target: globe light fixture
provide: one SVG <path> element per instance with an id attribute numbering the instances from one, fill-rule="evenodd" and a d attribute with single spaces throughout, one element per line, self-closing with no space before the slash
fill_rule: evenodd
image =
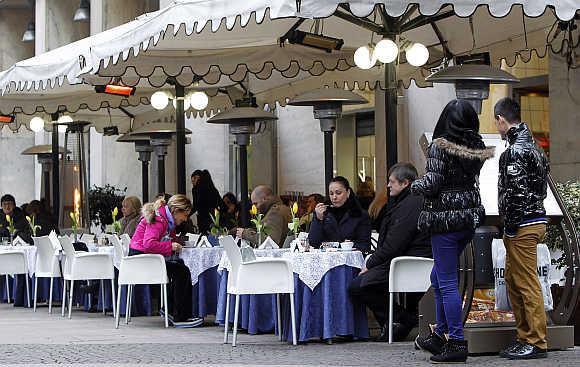
<path id="1" fill-rule="evenodd" d="M 203 92 L 201 91 L 197 91 L 193 93 L 192 93 L 189 98 L 190 104 L 194 109 L 198 110 L 202 110 L 206 108 L 208 104 L 209 100 L 208 96 Z"/>
<path id="2" fill-rule="evenodd" d="M 184 106 L 184 111 L 188 110 L 191 106 L 190 103 L 190 99 L 185 97 L 183 98 Z M 177 98 L 174 98 L 172 102 L 175 109 L 177 108 Z"/>
<path id="3" fill-rule="evenodd" d="M 23 35 L 22 40 L 22 42 L 33 42 L 35 39 L 35 23 L 32 21 L 30 21 L 27 26 L 27 28 Z"/>
<path id="4" fill-rule="evenodd" d="M 44 121 L 41 117 L 36 116 L 31 119 L 29 124 L 30 128 L 33 132 L 39 132 L 43 130 L 45 122 Z"/>
<path id="5" fill-rule="evenodd" d="M 362 46 L 357 49 L 354 54 L 354 61 L 357 67 L 361 69 L 366 70 L 371 68 L 375 65 L 376 61 L 376 57 L 371 46 L 367 45 L 368 46 Z"/>
<path id="6" fill-rule="evenodd" d="M 420 43 L 414 43 L 406 52 L 406 58 L 409 63 L 413 66 L 418 67 L 422 66 L 428 62 L 429 56 L 429 52 L 426 46 Z"/>
<path id="7" fill-rule="evenodd" d="M 379 62 L 386 63 L 390 63 L 396 60 L 398 56 L 399 51 L 398 47 L 396 43 L 389 39 L 383 39 L 377 43 L 374 49 L 374 55 Z"/>
<path id="8" fill-rule="evenodd" d="M 157 92 L 153 93 L 150 99 L 151 105 L 154 109 L 158 110 L 162 110 L 166 108 L 169 102 L 169 97 L 167 93 L 163 91 L 155 91 Z"/>

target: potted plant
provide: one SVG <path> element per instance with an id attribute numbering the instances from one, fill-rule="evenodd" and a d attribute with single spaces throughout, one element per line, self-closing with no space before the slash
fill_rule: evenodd
<path id="1" fill-rule="evenodd" d="M 7 214 L 6 216 L 6 220 L 8 224 L 8 231 L 10 235 L 10 245 L 13 245 L 14 238 L 15 232 L 16 234 L 16 229 L 14 225 L 14 221 L 12 217 L 11 216 Z"/>
<path id="2" fill-rule="evenodd" d="M 105 232 L 107 225 L 113 224 L 113 210 L 121 206 L 125 195 L 126 189 L 121 190 L 109 185 L 102 186 L 104 187 L 94 186 L 88 191 L 89 209 L 89 218 L 92 224 L 100 227 L 101 231 Z"/>
<path id="3" fill-rule="evenodd" d="M 216 208 L 213 215 L 210 212 L 210 216 L 212 223 L 210 229 L 211 234 L 208 238 L 208 241 L 214 246 L 219 246 L 219 237 L 223 235 L 227 235 L 228 231 L 226 227 L 222 227 L 220 224 L 220 211 Z"/>
<path id="4" fill-rule="evenodd" d="M 112 224 L 112 232 L 116 234 L 119 234 L 121 231 L 121 226 L 120 222 L 116 220 L 118 213 L 118 207 L 114 207 L 114 208 L 111 213 L 113 223 Z"/>

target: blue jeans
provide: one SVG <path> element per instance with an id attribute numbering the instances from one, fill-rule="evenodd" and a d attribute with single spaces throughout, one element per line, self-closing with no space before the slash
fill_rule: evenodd
<path id="1" fill-rule="evenodd" d="M 459 294 L 458 287 L 458 267 L 459 257 L 468 243 L 472 240 L 474 234 L 474 230 L 465 230 L 460 232 L 438 233 L 432 235 L 431 240 L 434 264 L 431 274 L 431 281 L 435 297 L 436 317 L 437 325 L 434 331 L 441 336 L 448 332 L 450 338 L 464 340 L 462 321 L 462 301 Z"/>

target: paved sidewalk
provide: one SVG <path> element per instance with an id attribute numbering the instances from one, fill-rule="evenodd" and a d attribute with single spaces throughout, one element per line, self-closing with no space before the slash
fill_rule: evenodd
<path id="1" fill-rule="evenodd" d="M 158 317 L 135 317 L 127 327 L 123 322 L 118 330 L 114 330 L 114 320 L 110 315 L 90 314 L 80 311 L 73 312 L 71 321 L 61 317 L 59 312 L 48 315 L 46 307 L 40 307 L 35 314 L 30 309 L 14 308 L 10 305 L 0 304 L 0 366 L 110 366 L 196 366 L 200 365 L 229 366 L 253 365 L 262 366 L 428 366 L 428 356 L 423 352 L 415 351 L 411 343 L 396 343 L 392 345 L 367 342 L 336 342 L 331 346 L 317 341 L 295 347 L 286 343 L 278 342 L 275 335 L 248 335 L 241 332 L 238 336 L 238 348 L 223 344 L 223 328 L 214 326 L 192 329 L 164 329 L 162 319 Z M 510 362 L 494 356 L 470 357 L 468 365 L 483 366 L 579 366 L 580 348 L 567 351 L 550 353 L 549 359 L 530 362 Z"/>

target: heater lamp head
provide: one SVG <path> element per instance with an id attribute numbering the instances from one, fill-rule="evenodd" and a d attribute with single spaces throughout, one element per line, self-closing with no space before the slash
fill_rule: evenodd
<path id="1" fill-rule="evenodd" d="M 119 134 L 118 127 L 116 126 L 108 126 L 103 128 L 103 135 L 108 136 L 120 135 Z"/>
<path id="2" fill-rule="evenodd" d="M 107 94 L 123 96 L 127 97 L 135 94 L 136 89 L 135 87 L 115 85 L 113 84 L 109 84 L 105 85 L 95 86 L 95 91 L 98 93 L 103 93 Z"/>
<path id="3" fill-rule="evenodd" d="M 15 121 L 15 116 L 13 115 L 0 115 L 0 123 L 5 124 L 9 124 Z"/>

